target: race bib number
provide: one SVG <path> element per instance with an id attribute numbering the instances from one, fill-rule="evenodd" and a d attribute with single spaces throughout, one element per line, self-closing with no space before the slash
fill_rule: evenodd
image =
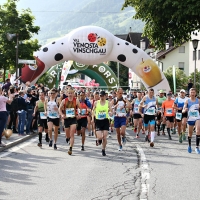
<path id="1" fill-rule="evenodd" d="M 106 118 L 106 113 L 104 112 L 99 112 L 98 115 L 98 119 L 100 119 L 101 120 Z"/>
<path id="2" fill-rule="evenodd" d="M 47 117 L 44 112 L 40 112 L 40 119 L 47 119 Z"/>
<path id="3" fill-rule="evenodd" d="M 195 118 L 199 117 L 199 112 L 196 110 L 192 110 L 194 111 L 189 111 L 189 117 Z"/>
<path id="4" fill-rule="evenodd" d="M 172 114 L 173 110 L 171 109 L 167 109 L 166 112 L 166 114 Z"/>
<path id="5" fill-rule="evenodd" d="M 75 113 L 74 108 L 70 108 L 66 109 L 66 117 L 75 117 Z"/>
<path id="6" fill-rule="evenodd" d="M 56 112 L 48 112 L 48 117 L 53 118 L 59 118 L 58 113 Z"/>
<path id="7" fill-rule="evenodd" d="M 176 118 L 177 120 L 181 120 L 182 118 L 182 113 L 176 113 Z"/>
<path id="8" fill-rule="evenodd" d="M 86 109 L 82 109 L 81 111 L 81 115 L 86 115 Z"/>
<path id="9" fill-rule="evenodd" d="M 134 109 L 134 113 L 139 113 L 139 108 L 137 107 L 135 108 Z"/>
<path id="10" fill-rule="evenodd" d="M 155 107 L 151 107 L 150 109 L 149 107 L 146 113 L 148 115 L 154 115 L 155 113 Z"/>
<path id="11" fill-rule="evenodd" d="M 124 107 L 123 109 L 117 108 L 116 111 L 116 116 L 121 117 L 126 117 L 126 111 Z"/>

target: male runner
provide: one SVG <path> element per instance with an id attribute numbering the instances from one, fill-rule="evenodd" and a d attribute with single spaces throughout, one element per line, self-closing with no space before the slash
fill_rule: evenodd
<path id="1" fill-rule="evenodd" d="M 89 112 L 91 107 L 91 102 L 90 104 L 89 100 L 86 100 L 85 93 L 86 92 L 81 92 L 80 95 L 80 106 L 82 110 L 81 109 L 81 113 L 79 109 L 78 108 L 80 116 L 78 117 L 77 115 L 77 135 L 81 135 L 82 137 L 82 143 L 81 150 L 84 151 L 85 135 L 85 130 L 87 126 L 87 121 L 88 123 L 87 119 L 88 113 Z"/>
<path id="2" fill-rule="evenodd" d="M 200 154 L 199 146 L 200 138 L 200 117 L 199 115 L 200 101 L 197 97 L 196 99 L 196 90 L 195 88 L 191 88 L 189 94 L 190 94 L 190 98 L 187 100 L 186 101 L 183 108 L 183 113 L 187 111 L 188 111 L 188 121 L 187 119 L 188 127 L 188 153 L 192 153 L 191 143 L 191 139 L 193 134 L 194 125 L 196 129 L 196 147 L 195 152 L 198 154 Z"/>
<path id="3" fill-rule="evenodd" d="M 122 146 L 121 139 L 124 145 L 127 143 L 126 142 L 126 138 L 125 134 L 126 128 L 126 108 L 132 108 L 132 106 L 128 99 L 124 100 L 122 94 L 123 96 L 123 89 L 121 88 L 119 88 L 117 92 L 117 99 L 115 103 L 115 99 L 113 99 L 112 104 L 114 109 L 115 109 L 114 126 L 116 130 L 118 142 L 119 144 L 119 151 L 122 151 Z M 122 135 L 122 139 L 121 137 Z"/>
<path id="4" fill-rule="evenodd" d="M 186 140 L 185 132 L 186 130 L 186 126 L 188 114 L 187 112 L 182 113 L 184 112 L 182 112 L 185 102 L 187 101 L 188 97 L 185 96 L 185 91 L 186 90 L 182 89 L 180 91 L 180 96 L 175 99 L 174 103 L 174 107 L 176 110 L 176 119 L 178 126 L 178 133 L 179 137 L 179 141 L 181 144 L 183 140 Z"/>
<path id="5" fill-rule="evenodd" d="M 68 97 L 62 100 L 62 101 L 59 108 L 59 112 L 61 116 L 64 120 L 65 129 L 66 135 L 66 139 L 68 142 L 70 138 L 70 147 L 68 151 L 68 154 L 71 155 L 72 153 L 72 148 L 74 144 L 74 135 L 76 131 L 77 118 L 80 119 L 80 115 L 78 114 L 77 114 L 76 110 L 77 106 L 80 110 L 81 113 L 82 111 L 82 109 L 81 109 L 79 100 L 74 97 L 74 90 L 70 89 L 68 89 Z"/>
<path id="6" fill-rule="evenodd" d="M 171 137 L 170 130 L 173 126 L 174 120 L 174 110 L 173 106 L 174 104 L 174 100 L 171 99 L 172 97 L 171 93 L 168 93 L 167 96 L 167 100 L 166 100 L 162 103 L 163 115 L 165 116 L 167 124 L 167 130 L 169 138 L 169 140 L 173 139 Z"/>
<path id="7" fill-rule="evenodd" d="M 148 141 L 149 141 L 148 136 L 148 127 L 150 124 L 151 138 L 150 147 L 152 147 L 154 146 L 155 130 L 155 114 L 156 106 L 158 105 L 157 100 L 154 95 L 154 91 L 153 89 L 149 89 L 148 94 L 145 96 L 144 96 L 139 105 L 140 109 L 140 113 L 143 118 L 145 130 L 145 140 Z M 141 113 L 143 107 L 144 109 L 144 114 Z"/>
<path id="8" fill-rule="evenodd" d="M 38 124 L 38 131 L 39 141 L 38 146 L 41 147 L 42 147 L 42 137 L 43 127 L 46 134 L 46 137 L 45 138 L 46 142 L 49 142 L 48 131 L 47 120 L 47 116 L 45 114 L 44 103 L 45 105 L 45 94 L 44 92 L 40 92 L 39 95 L 39 99 L 36 103 L 36 107 L 35 105 L 33 116 L 35 116 L 37 111 L 38 113 L 39 111 Z"/>
<path id="9" fill-rule="evenodd" d="M 135 135 L 136 133 L 136 138 L 139 138 L 139 134 L 141 129 L 142 129 L 142 117 L 139 110 L 139 105 L 142 99 L 141 95 L 142 95 L 140 91 L 138 91 L 137 94 L 137 98 L 134 98 L 132 102 L 133 108 L 133 116 L 134 128 L 135 126 L 134 131 Z"/>
<path id="10" fill-rule="evenodd" d="M 92 119 L 92 123 L 94 120 L 94 115 L 96 119 L 95 128 L 96 128 L 96 132 L 99 143 L 100 145 L 102 142 L 102 155 L 105 156 L 106 156 L 105 150 L 107 142 L 107 137 L 109 129 L 109 121 L 108 116 L 111 115 L 112 115 L 112 109 L 110 104 L 107 99 L 106 101 L 106 96 L 105 91 L 101 91 L 100 94 L 100 100 L 99 100 L 94 103 Z"/>
<path id="11" fill-rule="evenodd" d="M 159 91 L 159 96 L 157 98 L 158 104 L 157 119 L 157 129 L 158 127 L 157 131 L 157 135 L 160 136 L 160 126 L 162 122 L 162 135 L 165 135 L 164 129 L 165 131 L 165 124 L 166 126 L 165 122 L 165 118 L 162 117 L 162 109 L 161 111 L 162 107 L 162 103 L 167 99 L 164 95 L 164 91 L 162 90 Z"/>
<path id="12" fill-rule="evenodd" d="M 59 120 L 58 104 L 56 96 L 57 96 L 57 89 L 53 88 L 52 90 L 51 88 L 50 95 L 51 95 L 50 98 L 45 100 L 44 109 L 45 107 L 45 114 L 47 115 L 48 133 L 50 139 L 49 143 L 49 147 L 52 147 L 52 141 L 53 143 L 52 136 L 52 130 L 54 127 L 54 147 L 55 151 L 57 149 L 57 145 L 56 144 L 58 136 Z"/>

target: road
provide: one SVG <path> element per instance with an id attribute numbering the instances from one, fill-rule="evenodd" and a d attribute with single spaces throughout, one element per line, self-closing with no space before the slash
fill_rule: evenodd
<path id="1" fill-rule="evenodd" d="M 68 145 L 65 141 L 65 134 L 61 133 L 57 142 L 58 150 L 54 150 L 44 143 L 41 150 L 37 145 L 37 138 L 34 138 L 5 152 L 0 153 L 0 199 L 28 199 L 32 200 L 45 199 L 81 200 L 116 199 L 125 199 L 129 200 L 136 199 L 168 200 L 169 199 L 194 200 L 199 199 L 199 185 L 198 187 L 199 178 L 198 174 L 199 170 L 199 155 L 194 153 L 190 154 L 187 153 L 187 143 L 179 144 L 178 142 L 177 135 L 173 135 L 173 140 L 169 141 L 166 136 L 156 136 L 155 148 L 150 148 L 148 143 L 144 142 L 144 134 L 139 139 L 135 139 L 132 129 L 127 128 L 127 143 L 122 152 L 119 152 L 115 134 L 108 138 L 108 144 L 106 152 L 107 156 L 103 157 L 101 154 L 101 146 L 96 147 L 94 137 L 86 137 L 85 151 L 81 151 L 81 138 L 76 135 L 72 156 L 67 155 Z"/>

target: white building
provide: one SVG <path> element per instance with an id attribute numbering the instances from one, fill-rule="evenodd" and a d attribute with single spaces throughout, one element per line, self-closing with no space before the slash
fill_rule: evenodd
<path id="1" fill-rule="evenodd" d="M 185 74 L 188 76 L 194 71 L 195 61 L 194 63 L 195 58 L 194 49 L 191 41 L 183 43 L 180 47 L 175 47 L 170 44 L 167 43 L 166 46 L 166 50 L 159 51 L 156 56 L 156 61 L 157 59 L 160 68 L 164 71 L 169 67 L 174 65 L 177 67 L 179 67 L 179 69 L 184 70 Z M 196 66 L 199 71 L 200 69 L 200 45 L 199 43 L 197 50 L 197 61 Z M 196 39 L 200 40 L 200 34 L 196 36 L 197 35 L 192 34 L 192 39 Z"/>

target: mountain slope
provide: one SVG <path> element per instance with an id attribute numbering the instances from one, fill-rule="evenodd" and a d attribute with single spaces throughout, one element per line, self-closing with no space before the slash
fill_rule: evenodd
<path id="1" fill-rule="evenodd" d="M 31 1 L 25 0 L 20 0 L 17 4 L 19 10 L 30 8 L 32 12 L 36 19 L 35 24 L 41 27 L 41 31 L 39 33 L 36 37 L 40 40 L 40 43 L 45 43 L 55 38 L 62 36 L 66 34 L 72 30 L 81 26 L 94 25 L 102 27 L 114 34 L 127 34 L 131 27 L 133 31 L 138 32 L 142 32 L 143 25 L 145 24 L 138 20 L 133 20 L 134 11 L 133 8 L 128 8 L 123 11 L 120 11 L 125 0 L 56 0 L 58 1 L 50 0 L 46 1 L 38 0 Z M 0 0 L 1 5 L 6 0 Z"/>

